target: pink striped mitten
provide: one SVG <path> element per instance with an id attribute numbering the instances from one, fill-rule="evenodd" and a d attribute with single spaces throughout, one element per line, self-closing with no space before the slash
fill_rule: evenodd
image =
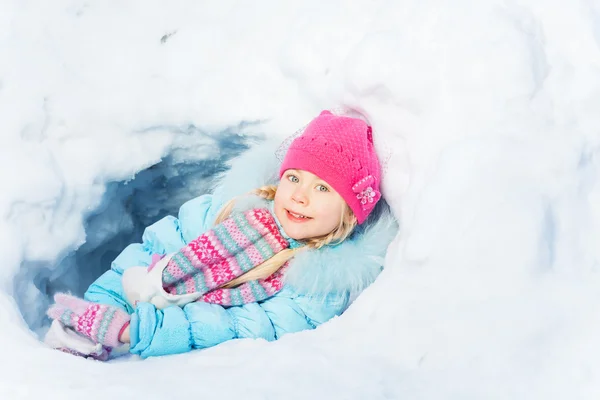
<path id="1" fill-rule="evenodd" d="M 66 326 L 71 327 L 77 332 L 89 338 L 96 343 L 113 348 L 123 344 L 119 341 L 119 336 L 123 329 L 129 324 L 130 316 L 124 311 L 116 307 L 86 301 L 73 296 L 62 293 L 57 293 L 54 298 L 55 304 L 50 307 L 47 313 L 50 318 L 58 320 Z"/>

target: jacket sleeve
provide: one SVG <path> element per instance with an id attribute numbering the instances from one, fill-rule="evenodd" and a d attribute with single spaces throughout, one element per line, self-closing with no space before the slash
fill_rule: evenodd
<path id="1" fill-rule="evenodd" d="M 115 259 L 111 264 L 111 268 L 92 283 L 84 295 L 85 299 L 93 302 L 117 306 L 125 310 L 129 313 L 133 313 L 133 308 L 127 301 L 123 290 L 122 279 L 123 271 L 133 266 L 149 266 L 153 254 L 165 254 L 178 250 L 210 227 L 218 211 L 219 205 L 214 204 L 212 195 L 206 194 L 190 200 L 182 205 L 179 211 L 178 218 L 167 216 L 146 228 L 142 237 L 142 243 L 129 244 Z"/>
<path id="2" fill-rule="evenodd" d="M 252 303 L 241 306 L 225 308 L 219 305 L 201 302 L 190 303 L 183 308 L 171 307 L 159 311 L 150 303 L 140 303 L 132 316 L 130 333 L 131 339 L 130 353 L 139 354 L 142 358 L 187 352 L 193 349 L 207 348 L 229 340 L 243 338 L 261 338 L 269 341 L 276 340 L 285 334 L 314 328 L 340 314 L 346 309 L 348 302 L 348 295 L 331 295 L 326 298 L 313 298 L 301 295 L 287 296 L 278 295 L 259 303 Z"/>

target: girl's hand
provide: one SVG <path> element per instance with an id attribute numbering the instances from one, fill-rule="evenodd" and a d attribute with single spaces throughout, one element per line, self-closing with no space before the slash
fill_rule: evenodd
<path id="1" fill-rule="evenodd" d="M 130 317 L 127 313 L 116 307 L 89 302 L 79 298 L 62 293 L 57 293 L 54 298 L 55 304 L 50 307 L 47 313 L 50 318 L 58 320 L 66 326 L 71 327 L 77 332 L 89 338 L 94 342 L 113 348 L 122 344 L 119 340 L 120 335 L 129 325 Z"/>

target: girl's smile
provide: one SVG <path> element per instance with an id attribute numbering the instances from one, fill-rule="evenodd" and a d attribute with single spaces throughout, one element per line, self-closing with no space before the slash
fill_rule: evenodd
<path id="1" fill-rule="evenodd" d="M 291 211 L 286 209 L 286 214 L 289 219 L 294 222 L 301 223 L 308 222 L 311 218 L 298 213 L 295 213 Z"/>

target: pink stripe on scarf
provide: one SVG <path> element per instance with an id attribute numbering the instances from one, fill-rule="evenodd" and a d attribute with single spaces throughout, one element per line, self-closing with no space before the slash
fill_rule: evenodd
<path id="1" fill-rule="evenodd" d="M 232 257 L 231 259 L 225 260 L 206 269 L 204 276 L 206 284 L 209 289 L 217 287 L 223 284 L 232 280 L 241 274 L 241 271 L 237 265 Z M 231 264 L 232 259 L 235 262 L 232 263 Z"/>
<path id="2" fill-rule="evenodd" d="M 244 248 L 252 243 L 248 237 L 241 231 L 233 218 L 223 221 L 223 224 L 229 234 L 239 247 Z"/>
<path id="3" fill-rule="evenodd" d="M 190 277 L 185 280 L 186 293 L 194 293 L 196 290 L 196 283 L 192 276 Z"/>
<path id="4" fill-rule="evenodd" d="M 254 266 L 258 266 L 259 265 L 265 261 L 264 258 L 255 245 L 252 245 L 245 250 L 247 254 Z"/>
<path id="5" fill-rule="evenodd" d="M 238 288 L 240 288 L 240 292 L 244 301 L 244 303 L 251 303 L 256 301 L 255 297 L 250 288 L 250 284 L 243 284 Z"/>

